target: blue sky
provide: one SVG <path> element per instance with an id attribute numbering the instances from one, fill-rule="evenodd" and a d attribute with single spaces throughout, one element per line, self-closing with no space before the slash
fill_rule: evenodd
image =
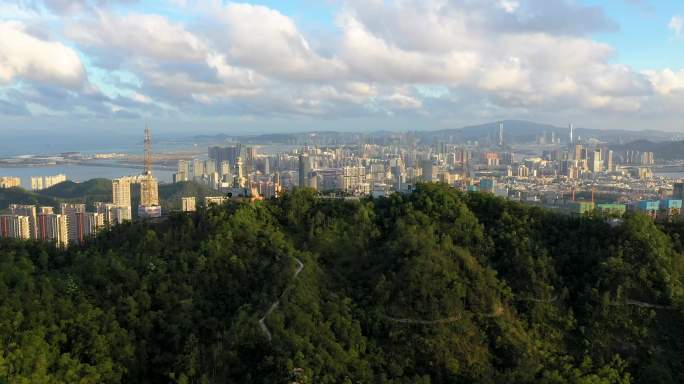
<path id="1" fill-rule="evenodd" d="M 0 4 L 0 129 L 49 133 L 132 132 L 149 120 L 165 134 L 311 130 L 438 129 L 502 119 L 525 119 L 562 125 L 569 123 L 594 128 L 659 129 L 681 132 L 684 110 L 684 33 L 681 29 L 684 4 L 678 1 L 628 0 L 308 0 L 235 2 L 212 0 L 15 0 Z"/>
<path id="2" fill-rule="evenodd" d="M 647 69 L 671 67 L 681 67 L 684 62 L 684 50 L 681 42 L 673 38 L 673 34 L 668 25 L 673 15 L 684 14 L 684 3 L 676 1 L 628 1 L 624 0 L 590 1 L 584 0 L 587 5 L 604 6 L 608 15 L 618 23 L 619 31 L 594 35 L 596 39 L 610 44 L 616 48 L 617 54 L 615 62 L 627 63 L 638 69 Z"/>

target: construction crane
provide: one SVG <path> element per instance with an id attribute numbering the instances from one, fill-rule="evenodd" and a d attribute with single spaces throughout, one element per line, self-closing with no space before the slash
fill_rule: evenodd
<path id="1" fill-rule="evenodd" d="M 152 157 L 151 138 L 151 134 L 149 128 L 146 123 L 145 133 L 144 146 L 144 164 L 145 168 L 144 175 L 152 175 Z"/>

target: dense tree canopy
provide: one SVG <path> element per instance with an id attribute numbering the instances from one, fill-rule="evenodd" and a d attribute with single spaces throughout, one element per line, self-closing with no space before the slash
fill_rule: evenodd
<path id="1" fill-rule="evenodd" d="M 194 215 L 176 214 L 159 223 L 141 222 L 117 226 L 82 245 L 61 250 L 45 243 L 0 240 L 0 383 L 208 383 L 684 383 L 684 262 L 681 225 L 672 224 L 659 228 L 643 216 L 628 216 L 620 226 L 612 226 L 597 218 L 572 218 L 481 194 L 464 194 L 442 185 L 420 185 L 413 194 L 358 201 L 319 198 L 311 190 L 299 190 L 272 201 L 203 207 Z"/>

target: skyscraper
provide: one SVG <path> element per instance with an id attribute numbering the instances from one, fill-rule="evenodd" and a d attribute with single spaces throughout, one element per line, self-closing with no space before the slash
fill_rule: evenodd
<path id="1" fill-rule="evenodd" d="M 427 159 L 422 161 L 421 165 L 422 171 L 422 177 L 423 181 L 429 183 L 434 181 L 435 179 L 435 167 L 432 160 L 431 159 Z"/>
<path id="2" fill-rule="evenodd" d="M 309 181 L 311 169 L 311 164 L 310 157 L 306 154 L 303 153 L 299 155 L 299 162 L 298 166 L 299 176 L 299 188 L 305 188 L 310 187 Z"/>
<path id="3" fill-rule="evenodd" d="M 570 145 L 574 144 L 574 127 L 572 123 L 570 124 L 569 125 L 569 143 Z"/>
<path id="4" fill-rule="evenodd" d="M 503 147 L 504 145 L 504 123 L 502 122 L 499 123 L 498 140 L 498 145 L 499 147 Z"/>
<path id="5" fill-rule="evenodd" d="M 590 164 L 590 168 L 591 172 L 596 173 L 600 173 L 603 169 L 602 165 L 603 163 L 601 159 L 601 150 L 597 148 L 591 154 Z"/>

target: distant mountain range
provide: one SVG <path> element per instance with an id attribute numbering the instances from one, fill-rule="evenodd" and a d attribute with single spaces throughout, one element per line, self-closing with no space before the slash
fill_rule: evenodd
<path id="1" fill-rule="evenodd" d="M 610 146 L 615 151 L 619 151 L 634 150 L 643 152 L 646 151 L 654 153 L 656 160 L 667 161 L 684 159 L 684 141 L 655 142 L 646 140 L 639 140 L 622 145 Z"/>
<path id="2" fill-rule="evenodd" d="M 256 135 L 231 135 L 223 134 L 193 136 L 192 141 L 217 143 L 236 142 L 259 145 L 270 144 L 304 145 L 308 144 L 329 145 L 339 143 L 361 142 L 383 144 L 394 142 L 406 136 L 408 132 L 380 131 L 365 133 L 358 133 L 327 131 L 314 132 L 284 133 Z M 574 131 L 575 138 L 621 145 L 635 141 L 670 142 L 677 140 L 684 140 L 684 135 L 654 130 L 633 131 L 625 130 L 605 130 L 576 127 Z M 478 141 L 483 142 L 492 142 L 497 140 L 499 122 L 491 122 L 483 124 L 451 129 L 415 131 L 409 133 L 421 142 L 428 144 L 440 141 L 453 142 Z M 542 135 L 560 137 L 561 143 L 567 143 L 569 139 L 569 128 L 520 120 L 504 120 L 504 140 L 510 144 L 521 144 L 533 142 Z"/>

